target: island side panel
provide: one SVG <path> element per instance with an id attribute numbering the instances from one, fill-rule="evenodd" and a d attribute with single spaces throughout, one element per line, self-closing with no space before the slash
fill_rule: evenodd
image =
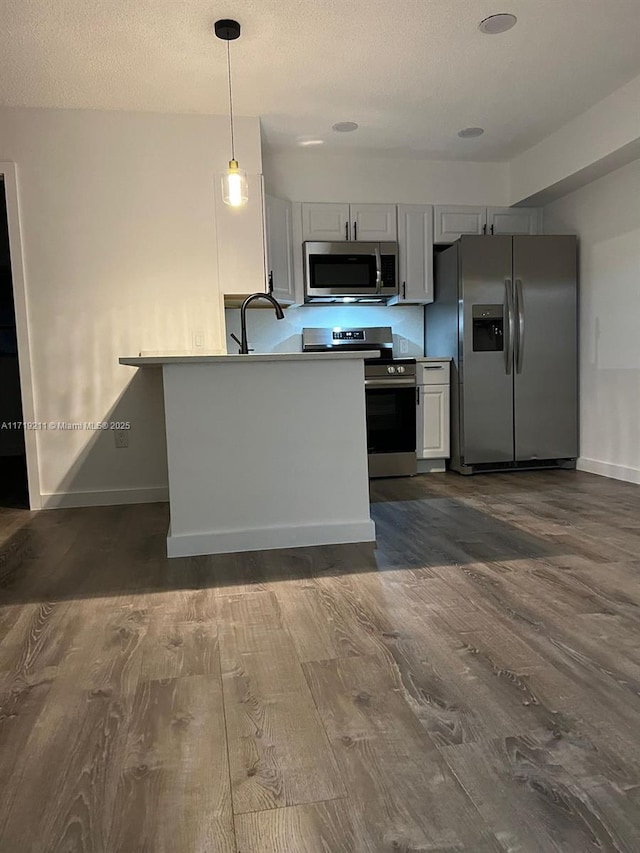
<path id="1" fill-rule="evenodd" d="M 363 360 L 327 360 L 171 364 L 163 366 L 171 517 L 168 545 L 169 557 L 375 540 L 375 530 L 369 508 Z"/>

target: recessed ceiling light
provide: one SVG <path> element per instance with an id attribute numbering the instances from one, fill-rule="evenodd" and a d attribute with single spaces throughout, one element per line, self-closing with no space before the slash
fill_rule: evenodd
<path id="1" fill-rule="evenodd" d="M 517 20 L 515 15 L 508 13 L 500 13 L 488 17 L 482 20 L 479 25 L 480 31 L 486 34 L 500 34 L 512 28 L 516 24 Z"/>
<path id="2" fill-rule="evenodd" d="M 309 147 L 310 146 L 316 146 L 324 144 L 324 140 L 316 138 L 309 138 L 300 140 L 298 144 L 301 146 Z"/>
<path id="3" fill-rule="evenodd" d="M 458 133 L 458 137 L 466 139 L 467 138 L 475 138 L 480 136 L 484 134 L 484 129 L 480 127 L 470 127 L 461 129 Z"/>
<path id="4" fill-rule="evenodd" d="M 351 121 L 336 122 L 332 127 L 334 131 L 343 133 L 352 132 L 358 129 L 359 125 L 355 122 Z"/>

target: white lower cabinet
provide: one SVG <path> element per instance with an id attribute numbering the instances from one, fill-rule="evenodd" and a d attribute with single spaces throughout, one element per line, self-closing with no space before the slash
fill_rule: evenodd
<path id="1" fill-rule="evenodd" d="M 444 460 L 450 457 L 450 388 L 449 375 L 450 365 L 448 361 L 418 362 L 417 369 L 417 394 L 416 443 L 418 460 L 442 460 L 441 470 L 444 470 Z"/>
<path id="2" fill-rule="evenodd" d="M 450 390 L 448 385 L 444 386 L 419 386 L 418 425 L 418 439 L 420 443 L 417 452 L 419 459 L 444 459 L 450 456 L 449 427 Z"/>

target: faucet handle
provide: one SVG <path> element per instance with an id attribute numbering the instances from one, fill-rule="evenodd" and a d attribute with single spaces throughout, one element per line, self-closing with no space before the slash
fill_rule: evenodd
<path id="1" fill-rule="evenodd" d="M 230 337 L 237 343 L 240 349 L 240 353 L 241 351 L 241 346 L 242 348 L 241 342 L 234 333 L 230 333 Z"/>

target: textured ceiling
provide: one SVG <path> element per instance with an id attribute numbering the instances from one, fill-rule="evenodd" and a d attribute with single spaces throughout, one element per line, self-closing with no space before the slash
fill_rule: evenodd
<path id="1" fill-rule="evenodd" d="M 324 138 L 326 148 L 365 149 L 394 156 L 481 160 L 503 160 L 530 146 L 640 72 L 640 0 L 435 0 L 237 0 L 221 3 L 198 0 L 0 0 L 0 103 L 9 105 L 216 113 L 227 111 L 225 45 L 212 35 L 212 22 L 221 17 L 236 17 L 243 26 L 242 38 L 231 44 L 236 112 L 261 116 L 266 145 L 289 146 L 308 136 Z M 506 10 L 518 15 L 518 26 L 503 35 L 486 36 L 477 31 L 478 22 L 487 15 Z M 361 127 L 355 134 L 335 134 L 330 125 L 339 120 L 355 120 Z M 474 124 L 487 128 L 483 138 L 458 140 L 457 130 Z"/>

